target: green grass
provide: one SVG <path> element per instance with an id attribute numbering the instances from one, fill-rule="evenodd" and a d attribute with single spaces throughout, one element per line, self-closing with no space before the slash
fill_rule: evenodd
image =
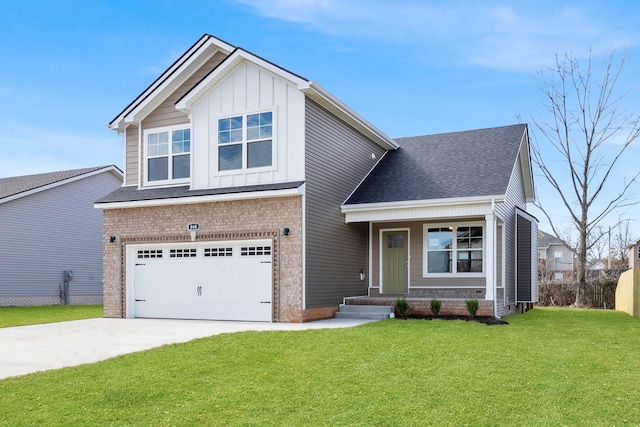
<path id="1" fill-rule="evenodd" d="M 449 426 L 474 425 L 483 426 L 640 425 L 640 320 L 620 312 L 538 308 L 528 313 L 507 318 L 509 325 L 489 326 L 473 322 L 437 320 L 388 320 L 340 330 L 313 330 L 293 332 L 252 332 L 222 335 L 120 357 L 95 364 L 0 380 L 0 425 L 114 426 L 255 425 L 292 426 L 323 425 L 385 426 L 440 425 Z"/>
<path id="2" fill-rule="evenodd" d="M 103 305 L 68 305 L 66 306 L 46 306 L 24 307 L 0 307 L 0 328 L 18 326 L 59 322 L 66 321 L 102 317 L 103 315 Z"/>

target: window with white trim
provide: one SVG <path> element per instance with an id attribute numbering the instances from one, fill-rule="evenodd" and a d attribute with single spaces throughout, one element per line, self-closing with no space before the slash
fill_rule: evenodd
<path id="1" fill-rule="evenodd" d="M 431 225 L 426 224 L 424 228 L 425 254 L 423 276 L 436 275 L 446 276 L 450 275 L 473 276 L 482 276 L 484 272 L 483 264 L 484 256 L 484 229 L 482 225 L 471 224 L 447 226 Z"/>
<path id="2" fill-rule="evenodd" d="M 263 112 L 252 114 L 246 114 L 218 119 L 218 171 L 229 171 L 269 167 L 273 166 L 273 112 Z"/>
<path id="3" fill-rule="evenodd" d="M 554 261 L 557 263 L 562 263 L 563 255 L 562 251 L 554 251 Z"/>
<path id="4" fill-rule="evenodd" d="M 156 184 L 178 182 L 186 182 L 190 176 L 190 163 L 191 133 L 189 128 L 175 127 L 170 128 L 147 130 L 145 132 L 145 154 L 146 174 L 145 178 L 146 182 Z"/>

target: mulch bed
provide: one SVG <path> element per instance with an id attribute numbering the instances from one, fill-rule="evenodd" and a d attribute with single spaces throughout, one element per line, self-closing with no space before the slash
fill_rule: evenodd
<path id="1" fill-rule="evenodd" d="M 435 319 L 448 320 L 454 320 L 473 321 L 484 324 L 489 326 L 496 325 L 504 325 L 509 323 L 499 318 L 491 317 L 487 317 L 453 316 L 436 316 L 438 317 L 430 316 L 408 316 L 408 318 L 417 319 L 431 320 Z M 400 320 L 404 320 L 400 317 L 395 317 Z"/>

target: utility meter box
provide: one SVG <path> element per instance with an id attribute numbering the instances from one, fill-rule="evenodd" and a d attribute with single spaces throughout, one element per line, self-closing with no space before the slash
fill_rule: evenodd
<path id="1" fill-rule="evenodd" d="M 69 270 L 65 270 L 63 273 L 64 281 L 67 282 L 71 281 L 73 277 L 73 271 Z"/>

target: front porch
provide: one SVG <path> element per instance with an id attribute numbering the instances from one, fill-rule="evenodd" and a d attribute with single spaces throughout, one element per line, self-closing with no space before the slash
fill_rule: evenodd
<path id="1" fill-rule="evenodd" d="M 365 305 L 388 306 L 395 306 L 397 298 L 405 298 L 409 305 L 408 316 L 432 316 L 430 305 L 433 298 L 413 297 L 399 294 L 397 295 L 348 297 L 344 299 L 344 305 Z M 466 306 L 466 299 L 460 298 L 436 298 L 442 303 L 440 311 L 438 315 L 443 317 L 448 316 L 470 316 Z M 478 298 L 479 308 L 476 314 L 477 317 L 494 317 L 493 306 L 493 301 Z"/>

